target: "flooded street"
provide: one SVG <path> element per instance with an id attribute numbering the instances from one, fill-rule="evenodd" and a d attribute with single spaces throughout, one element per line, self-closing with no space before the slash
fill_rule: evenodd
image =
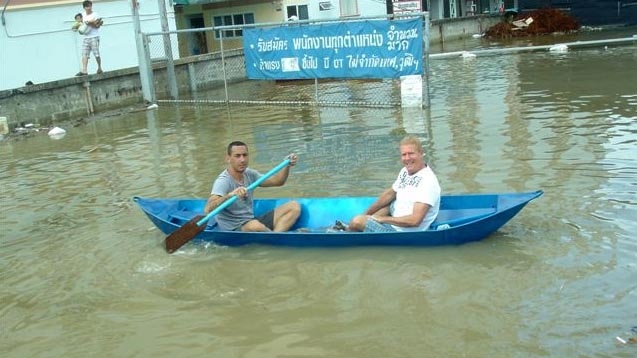
<path id="1" fill-rule="evenodd" d="M 431 62 L 431 109 L 396 109 L 235 106 L 230 107 L 162 105 L 156 110 L 107 117 L 68 129 L 65 137 L 54 141 L 44 134 L 0 143 L 0 354 L 4 357 L 573 357 L 635 357 L 637 344 L 620 344 L 615 337 L 637 337 L 637 85 L 637 45 L 553 53 L 545 52 L 493 56 L 488 58 L 435 60 Z M 454 247 L 355 247 L 343 249 L 307 249 L 255 246 L 232 248 L 189 244 L 170 256 L 160 246 L 164 237 L 131 201 L 132 197 L 205 197 L 224 164 L 225 147 L 231 140 L 247 141 L 251 150 L 251 166 L 265 173 L 292 151 L 300 156 L 285 187 L 256 189 L 257 197 L 306 197 L 376 195 L 391 184 L 401 166 L 396 144 L 406 132 L 423 138 L 427 160 L 437 174 L 444 193 L 545 191 L 504 227 L 484 241 Z"/>

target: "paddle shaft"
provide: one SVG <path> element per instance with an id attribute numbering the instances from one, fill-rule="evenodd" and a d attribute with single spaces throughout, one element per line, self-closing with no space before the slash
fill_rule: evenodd
<path id="1" fill-rule="evenodd" d="M 248 186 L 246 190 L 253 190 L 266 180 L 278 172 L 285 167 L 290 164 L 290 159 L 286 159 L 278 165 L 266 173 L 253 183 Z M 233 196 L 221 204 L 207 215 L 197 222 L 197 226 L 201 226 L 208 222 L 210 218 L 217 214 L 233 203 L 237 200 L 237 196 Z"/>

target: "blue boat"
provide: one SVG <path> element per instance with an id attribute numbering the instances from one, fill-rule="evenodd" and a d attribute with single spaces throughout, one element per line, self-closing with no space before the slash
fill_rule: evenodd
<path id="1" fill-rule="evenodd" d="M 193 242 L 204 241 L 226 246 L 237 246 L 253 244 L 305 247 L 334 247 L 374 245 L 421 246 L 457 245 L 484 239 L 504 225 L 520 211 L 527 203 L 543 194 L 541 190 L 529 192 L 517 193 L 442 195 L 439 215 L 428 230 L 385 233 L 368 233 L 337 231 L 331 229 L 337 219 L 347 223 L 354 216 L 365 211 L 368 206 L 375 201 L 377 197 L 296 198 L 254 199 L 254 209 L 257 216 L 270 210 L 290 200 L 295 200 L 301 204 L 302 212 L 296 224 L 287 232 L 252 232 L 222 231 L 217 228 L 214 218 L 210 220 L 206 228 L 195 237 Z M 202 215 L 206 199 L 168 199 L 135 197 L 133 199 L 156 226 L 167 235 L 178 229 L 197 215 Z"/>

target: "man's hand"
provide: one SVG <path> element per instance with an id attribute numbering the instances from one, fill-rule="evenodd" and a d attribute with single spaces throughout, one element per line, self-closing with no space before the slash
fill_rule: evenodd
<path id="1" fill-rule="evenodd" d="M 236 189 L 229 193 L 229 196 L 237 196 L 237 198 L 245 199 L 247 195 L 247 189 L 244 187 L 240 187 Z"/>
<path id="2" fill-rule="evenodd" d="M 297 162 L 298 158 L 298 156 L 294 153 L 292 153 L 287 157 L 290 161 L 289 165 L 291 166 L 295 166 Z"/>

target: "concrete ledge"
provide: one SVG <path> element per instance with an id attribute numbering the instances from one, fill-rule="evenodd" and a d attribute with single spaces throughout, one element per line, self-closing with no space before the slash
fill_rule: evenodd
<path id="1" fill-rule="evenodd" d="M 51 125 L 76 117 L 88 115 L 92 112 L 109 110 L 132 104 L 141 102 L 141 86 L 137 67 L 107 72 L 99 75 L 91 75 L 71 78 L 39 84 L 30 85 L 10 90 L 0 91 L 0 115 L 8 118 L 9 127 L 13 128 L 21 123 L 31 123 L 43 125 Z"/>
<path id="2" fill-rule="evenodd" d="M 431 22 L 430 37 L 430 43 L 442 43 L 460 39 L 470 37 L 474 34 L 480 34 L 484 32 L 490 27 L 502 21 L 502 15 L 478 15 L 475 16 L 451 19 L 435 20 Z"/>

